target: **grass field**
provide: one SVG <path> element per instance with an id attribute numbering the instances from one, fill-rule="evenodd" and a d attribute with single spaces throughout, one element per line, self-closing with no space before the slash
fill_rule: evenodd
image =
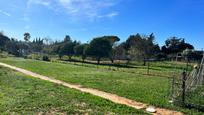
<path id="1" fill-rule="evenodd" d="M 150 69 L 151 75 L 146 75 L 146 68 L 142 66 L 136 66 L 133 68 L 123 68 L 111 67 L 105 66 L 101 66 L 97 67 L 96 65 L 87 64 L 83 66 L 78 63 L 64 63 L 66 64 L 59 63 L 55 63 L 45 62 L 33 60 L 27 60 L 19 58 L 3 58 L 5 59 L 0 59 L 0 61 L 38 73 L 44 75 L 52 77 L 56 79 L 62 80 L 66 82 L 75 84 L 79 84 L 85 87 L 95 88 L 100 90 L 112 93 L 132 99 L 138 101 L 161 107 L 169 108 L 177 110 L 190 114 L 202 114 L 194 110 L 190 110 L 176 107 L 169 103 L 169 96 L 168 98 L 170 84 L 169 82 L 169 78 L 172 74 L 174 70 L 175 63 L 167 62 L 157 63 L 153 63 Z M 181 72 L 184 64 L 180 63 L 176 63 L 178 73 Z"/>
<path id="2" fill-rule="evenodd" d="M 94 96 L 70 89 L 57 85 L 47 82 L 32 78 L 10 70 L 0 67 L 0 114 L 6 114 L 10 115 L 19 114 L 27 115 L 36 114 L 54 114 L 52 115 L 61 114 L 94 114 L 92 115 L 99 114 L 147 114 L 143 112 L 138 110 L 137 110 L 121 105 L 115 104 L 111 102 Z"/>
<path id="3" fill-rule="evenodd" d="M 188 93 L 187 96 L 187 102 L 192 104 L 201 105 L 202 105 L 203 108 L 204 106 L 204 86 L 200 87 L 197 88 L 197 89 L 193 91 Z"/>

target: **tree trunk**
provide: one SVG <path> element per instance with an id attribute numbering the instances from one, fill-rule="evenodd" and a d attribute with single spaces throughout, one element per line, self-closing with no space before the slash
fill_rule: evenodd
<path id="1" fill-rule="evenodd" d="M 82 55 L 81 59 L 82 57 L 82 61 L 84 64 L 86 57 L 86 55 Z"/>
<path id="2" fill-rule="evenodd" d="M 84 64 L 85 58 L 84 60 L 82 57 L 82 67 Z"/>
<path id="3" fill-rule="evenodd" d="M 62 59 L 62 55 L 58 55 L 60 60 Z"/>
<path id="4" fill-rule="evenodd" d="M 114 63 L 114 59 L 111 59 L 111 63 L 113 64 Z"/>
<path id="5" fill-rule="evenodd" d="M 146 59 L 144 57 L 143 61 L 143 63 L 144 61 L 143 66 L 146 66 Z"/>
<path id="6" fill-rule="evenodd" d="M 71 55 L 67 57 L 69 57 L 69 60 L 71 60 L 72 56 Z"/>
<path id="7" fill-rule="evenodd" d="M 126 66 L 128 66 L 130 62 L 129 58 L 126 63 Z"/>
<path id="8" fill-rule="evenodd" d="M 97 63 L 99 66 L 100 62 L 100 57 L 98 57 L 97 59 Z"/>
<path id="9" fill-rule="evenodd" d="M 113 65 L 114 62 L 114 58 L 113 57 L 109 57 L 110 60 Z"/>

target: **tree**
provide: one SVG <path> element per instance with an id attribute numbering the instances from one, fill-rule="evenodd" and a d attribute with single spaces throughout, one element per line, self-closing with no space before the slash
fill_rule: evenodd
<path id="1" fill-rule="evenodd" d="M 16 56 L 21 56 L 20 49 L 18 43 L 18 41 L 12 38 L 11 41 L 7 42 L 6 47 L 7 50 L 9 54 L 15 55 Z"/>
<path id="2" fill-rule="evenodd" d="M 6 36 L 2 33 L 4 32 L 0 32 L 0 50 L 6 50 L 5 47 L 8 41 L 9 43 L 10 39 Z"/>
<path id="3" fill-rule="evenodd" d="M 128 52 L 128 55 L 129 53 L 131 59 L 143 60 L 144 62 L 144 66 L 146 65 L 146 61 L 147 59 L 155 57 L 155 56 L 160 50 L 159 46 L 157 45 L 159 44 L 155 44 L 154 41 L 155 37 L 153 33 L 148 36 L 145 35 L 141 36 L 140 34 L 132 35 L 128 38 L 125 44 L 125 48 Z"/>
<path id="4" fill-rule="evenodd" d="M 45 47 L 44 49 L 45 51 L 50 53 L 51 54 L 58 55 L 59 57 L 59 59 L 61 59 L 63 55 L 63 53 L 62 55 L 60 51 L 64 43 L 63 41 L 61 42 L 57 41 L 53 42 L 55 43 L 49 44 L 49 47 Z"/>
<path id="5" fill-rule="evenodd" d="M 91 41 L 89 46 L 87 50 L 88 55 L 92 56 L 92 57 L 96 58 L 98 64 L 100 64 L 100 62 L 101 58 L 105 58 L 109 57 L 112 49 L 112 47 L 110 43 L 107 39 L 105 39 L 102 37 L 98 37 L 96 38 L 95 38 Z"/>
<path id="6" fill-rule="evenodd" d="M 116 36 L 102 36 L 104 37 L 100 37 L 102 38 L 109 41 L 112 47 L 116 42 L 120 41 L 120 38 Z"/>
<path id="7" fill-rule="evenodd" d="M 80 45 L 76 45 L 74 48 L 75 55 L 80 56 L 81 56 L 83 63 L 85 61 L 87 54 L 86 53 L 88 45 L 89 44 L 78 44 Z"/>
<path id="8" fill-rule="evenodd" d="M 30 33 L 26 32 L 25 34 L 24 32 L 24 39 L 26 42 L 30 40 L 31 36 L 30 37 Z"/>
<path id="9" fill-rule="evenodd" d="M 162 52 L 168 54 L 168 55 L 171 54 L 177 55 L 177 53 L 181 53 L 182 52 L 186 49 L 194 49 L 194 46 L 190 44 L 185 42 L 185 39 L 176 37 L 172 37 L 168 39 L 165 41 L 165 46 L 162 47 Z"/>
<path id="10" fill-rule="evenodd" d="M 34 49 L 30 49 L 30 45 L 24 42 L 20 41 L 19 40 L 16 44 L 19 49 L 20 56 L 25 56 L 30 55 L 28 54 L 32 52 L 30 51 Z"/>
<path id="11" fill-rule="evenodd" d="M 71 41 L 71 37 L 68 35 L 66 35 L 64 39 L 64 42 L 70 42 Z"/>
<path id="12" fill-rule="evenodd" d="M 74 47 L 78 44 L 75 40 L 74 42 L 70 41 L 71 42 L 66 42 L 61 45 L 63 46 L 60 46 L 60 49 L 59 54 L 63 56 L 63 55 L 67 55 L 69 58 L 70 61 L 71 59 L 74 54 Z"/>
<path id="13" fill-rule="evenodd" d="M 114 53 L 116 52 L 113 47 L 114 47 L 116 42 L 120 41 L 119 37 L 115 36 L 104 36 L 100 38 L 107 40 L 108 42 L 109 40 L 110 46 L 111 44 L 112 49 L 109 55 L 109 58 L 113 64 L 114 62 Z"/>
<path id="14" fill-rule="evenodd" d="M 45 37 L 39 42 L 43 41 L 41 42 L 45 43 L 45 45 L 49 46 L 47 45 L 52 44 L 52 41 L 50 37 Z"/>
<path id="15" fill-rule="evenodd" d="M 184 56 L 189 62 L 191 60 L 196 61 L 200 61 L 201 60 L 203 56 L 203 52 L 201 51 L 196 51 L 191 49 L 187 49 L 182 52 L 182 56 Z"/>
<path id="16" fill-rule="evenodd" d="M 58 54 L 58 55 L 60 59 L 65 55 L 69 56 L 70 61 L 71 59 L 71 58 L 74 54 L 74 47 L 79 44 L 77 41 L 72 41 L 69 35 L 66 35 L 63 41 L 56 41 L 52 44 L 50 44 L 51 53 L 54 54 Z"/>
<path id="17" fill-rule="evenodd" d="M 34 41 L 30 43 L 30 44 L 32 51 L 32 52 L 36 52 L 40 53 L 43 49 L 44 43 L 42 42 L 46 39 L 37 38 L 33 40 Z"/>
<path id="18" fill-rule="evenodd" d="M 124 42 L 118 45 L 113 47 L 113 55 L 114 59 L 122 60 L 126 59 L 126 51 L 124 47 Z"/>

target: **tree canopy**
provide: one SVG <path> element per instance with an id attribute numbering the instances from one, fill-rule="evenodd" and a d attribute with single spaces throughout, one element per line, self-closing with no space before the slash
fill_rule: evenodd
<path id="1" fill-rule="evenodd" d="M 29 41 L 31 37 L 30 33 L 26 32 L 25 34 L 24 32 L 24 39 L 25 41 Z"/>
<path id="2" fill-rule="evenodd" d="M 143 35 L 143 36 L 139 34 L 128 36 L 130 37 L 126 40 L 125 45 L 125 49 L 128 50 L 128 53 L 131 59 L 135 59 L 144 60 L 144 66 L 145 64 L 145 60 L 153 57 L 159 53 L 160 51 L 160 49 L 157 43 L 156 45 L 154 42 L 155 37 L 152 32 L 152 34 L 148 35 L 150 36 Z"/>
<path id="3" fill-rule="evenodd" d="M 173 37 L 170 38 L 165 41 L 165 44 L 162 48 L 162 52 L 166 53 L 167 54 L 175 54 L 183 52 L 185 49 L 194 49 L 193 45 L 190 44 L 185 42 L 185 39 L 181 38 Z"/>
<path id="4" fill-rule="evenodd" d="M 0 50 L 5 50 L 6 43 L 11 40 L 1 32 L 0 33 Z"/>
<path id="5" fill-rule="evenodd" d="M 8 52 L 14 55 L 19 56 L 26 56 L 33 53 L 42 54 L 54 55 L 58 55 L 60 59 L 63 59 L 63 56 L 68 56 L 70 61 L 72 58 L 72 56 L 80 56 L 84 63 L 86 57 L 96 59 L 99 64 L 102 59 L 109 59 L 113 64 L 115 60 L 126 60 L 128 64 L 130 60 L 143 60 L 145 66 L 147 60 L 151 58 L 158 59 L 163 59 L 172 58 L 172 55 L 182 54 L 194 58 L 192 59 L 197 59 L 196 57 L 201 57 L 199 53 L 193 50 L 195 48 L 189 43 L 185 43 L 185 39 L 176 37 L 170 37 L 165 41 L 165 45 L 160 48 L 158 44 L 155 41 L 155 37 L 153 33 L 147 35 L 138 33 L 134 35 L 130 35 L 126 41 L 119 43 L 120 39 L 119 37 L 113 35 L 97 37 L 92 39 L 90 43 L 81 43 L 77 41 L 73 41 L 69 35 L 67 35 L 60 41 L 52 42 L 50 38 L 39 38 L 41 37 L 35 38 L 31 43 L 30 39 L 31 37 L 29 32 L 24 33 L 24 41 L 19 40 L 5 36 L 1 31 L 0 34 L 0 49 Z"/>
<path id="6" fill-rule="evenodd" d="M 110 44 L 109 40 L 103 38 L 105 37 L 97 37 L 99 38 L 95 38 L 91 41 L 87 50 L 87 53 L 88 55 L 96 58 L 98 62 L 99 65 L 101 58 L 105 57 L 109 57 L 111 53 L 112 47 L 111 42 Z"/>

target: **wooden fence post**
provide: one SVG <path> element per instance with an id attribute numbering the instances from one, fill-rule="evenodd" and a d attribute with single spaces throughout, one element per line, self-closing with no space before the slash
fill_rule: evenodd
<path id="1" fill-rule="evenodd" d="M 184 106 L 185 102 L 186 90 L 186 86 L 187 74 L 188 73 L 184 72 L 183 72 L 182 76 L 183 74 L 182 81 L 183 81 L 182 84 L 182 103 Z"/>

